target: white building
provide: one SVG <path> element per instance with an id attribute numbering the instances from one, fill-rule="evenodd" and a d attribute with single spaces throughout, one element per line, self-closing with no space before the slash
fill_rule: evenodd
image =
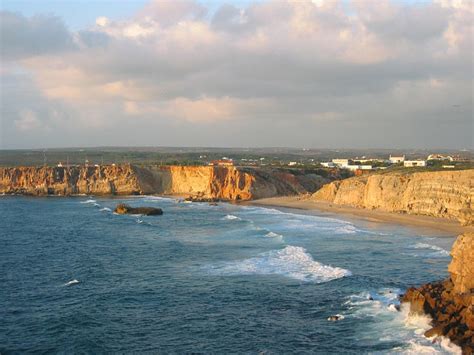
<path id="1" fill-rule="evenodd" d="M 291 161 L 293 162 L 289 162 L 288 165 L 289 166 L 293 166 L 297 165 L 297 162 Z"/>
<path id="2" fill-rule="evenodd" d="M 404 167 L 426 167 L 426 161 L 424 160 L 408 160 L 404 161 Z"/>
<path id="3" fill-rule="evenodd" d="M 340 166 L 340 167 L 349 165 L 349 159 L 332 159 L 332 163 L 333 163 L 338 166 Z"/>
<path id="4" fill-rule="evenodd" d="M 341 168 L 347 169 L 352 171 L 359 170 L 371 170 L 372 168 L 372 166 L 370 165 L 346 165 Z"/>
<path id="5" fill-rule="evenodd" d="M 401 156 L 391 156 L 390 154 L 389 159 L 390 163 L 394 164 L 401 163 L 405 161 L 405 155 Z"/>
<path id="6" fill-rule="evenodd" d="M 430 154 L 427 158 L 427 160 L 438 160 L 442 161 L 444 160 L 453 161 L 453 157 L 447 155 L 435 154 Z"/>
<path id="7" fill-rule="evenodd" d="M 321 162 L 320 164 L 324 167 L 332 168 L 336 166 L 335 165 L 333 162 Z"/>

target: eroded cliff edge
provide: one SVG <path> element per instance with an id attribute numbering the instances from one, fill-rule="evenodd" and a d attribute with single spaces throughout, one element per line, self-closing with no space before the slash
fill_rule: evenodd
<path id="1" fill-rule="evenodd" d="M 418 288 L 410 288 L 402 298 L 402 302 L 410 302 L 410 312 L 419 313 L 425 313 L 431 316 L 433 328 L 424 333 L 429 337 L 441 335 L 449 337 L 452 341 L 461 347 L 464 354 L 473 354 L 474 350 L 474 233 L 466 233 L 458 237 L 452 248 L 451 254 L 453 258 L 448 268 L 451 278 L 439 282 L 429 283 Z"/>
<path id="2" fill-rule="evenodd" d="M 106 195 L 159 194 L 178 194 L 206 198 L 228 200 L 246 200 L 269 197 L 300 194 L 314 191 L 329 180 L 318 175 L 310 174 L 297 174 L 286 171 L 267 169 L 213 166 L 156 166 L 140 167 L 128 164 L 116 165 L 118 166 L 68 167 L 32 167 L 0 168 L 0 193 L 10 194 L 41 195 L 68 195 L 83 194 Z"/>
<path id="3" fill-rule="evenodd" d="M 472 225 L 474 221 L 472 209 L 472 201 L 474 193 L 474 169 L 468 170 L 407 173 L 397 172 L 356 177 L 332 182 L 324 186 L 312 195 L 311 199 L 318 201 L 324 201 L 340 205 L 362 208 L 373 209 L 390 212 L 425 215 L 458 220 L 465 225 Z"/>

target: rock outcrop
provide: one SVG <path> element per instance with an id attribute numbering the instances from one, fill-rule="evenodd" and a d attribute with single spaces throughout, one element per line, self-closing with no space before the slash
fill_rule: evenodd
<path id="1" fill-rule="evenodd" d="M 34 167 L 0 168 L 0 193 L 10 194 L 45 195 L 65 195 L 84 194 L 107 195 L 156 194 L 172 194 L 187 195 L 196 199 L 207 200 L 246 200 L 284 195 L 291 195 L 312 192 L 328 181 L 320 176 L 309 174 L 298 174 L 275 169 L 269 169 L 211 166 L 156 166 L 140 167 L 127 164 L 114 166 L 74 167 Z"/>
<path id="2" fill-rule="evenodd" d="M 472 211 L 472 201 L 474 193 L 474 170 L 407 173 L 395 172 L 356 177 L 328 183 L 310 197 L 315 200 L 330 202 L 334 204 L 392 212 L 425 215 L 459 220 L 464 225 L 474 224 L 474 215 Z"/>
<path id="3" fill-rule="evenodd" d="M 419 313 L 425 313 L 431 316 L 433 327 L 424 334 L 428 337 L 441 335 L 449 337 L 453 342 L 461 347 L 464 354 L 473 354 L 474 350 L 474 233 L 466 233 L 458 237 L 451 252 L 453 258 L 448 269 L 450 276 L 448 280 L 426 284 L 418 288 L 410 288 L 402 298 L 402 302 L 410 302 L 410 312 Z"/>
<path id="4" fill-rule="evenodd" d="M 122 214 L 138 214 L 150 216 L 162 215 L 163 213 L 162 209 L 161 208 L 149 207 L 132 207 L 126 204 L 118 204 L 114 210 L 115 213 Z"/>
<path id="5" fill-rule="evenodd" d="M 473 294 L 474 290 L 474 233 L 465 233 L 457 238 L 457 239 L 453 245 L 451 252 L 452 260 L 448 268 L 449 273 L 454 285 L 454 292 L 459 293 L 469 293 Z"/>

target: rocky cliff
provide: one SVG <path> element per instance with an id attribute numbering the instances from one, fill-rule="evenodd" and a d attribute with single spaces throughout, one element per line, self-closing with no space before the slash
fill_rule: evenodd
<path id="1" fill-rule="evenodd" d="M 201 166 L 157 166 L 141 167 L 125 164 L 114 166 L 74 167 L 34 167 L 0 168 L 0 193 L 12 193 L 32 195 L 62 195 L 85 194 L 103 195 L 150 194 L 177 194 L 193 196 L 200 198 L 207 198 L 227 200 L 246 200 L 283 195 L 291 195 L 312 192 L 324 184 L 327 180 L 317 175 L 294 174 L 289 172 L 272 169 L 266 170 L 255 168 Z"/>
<path id="2" fill-rule="evenodd" d="M 142 191 L 137 178 L 136 170 L 131 165 L 120 165 L 118 166 L 86 167 L 29 167 L 7 168 L 0 168 L 0 193 L 11 193 L 31 195 L 62 195 L 85 194 L 138 194 Z"/>
<path id="3" fill-rule="evenodd" d="M 474 350 L 474 233 L 467 233 L 458 237 L 452 249 L 451 254 L 453 258 L 448 269 L 450 276 L 448 280 L 426 284 L 418 288 L 410 288 L 402 298 L 402 302 L 410 302 L 410 312 L 417 313 L 425 313 L 431 316 L 433 328 L 427 331 L 424 335 L 431 337 L 440 335 L 449 337 L 452 341 L 460 346 L 464 354 L 473 354 Z"/>
<path id="4" fill-rule="evenodd" d="M 474 193 L 474 170 L 407 173 L 396 172 L 356 177 L 330 183 L 324 186 L 310 197 L 315 200 L 325 201 L 340 205 L 345 205 L 362 208 L 377 209 L 383 211 L 426 215 L 459 220 L 464 224 L 473 224 L 474 218 L 472 211 L 472 200 Z"/>

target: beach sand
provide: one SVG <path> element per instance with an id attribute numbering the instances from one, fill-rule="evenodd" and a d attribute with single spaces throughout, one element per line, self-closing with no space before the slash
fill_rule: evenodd
<path id="1" fill-rule="evenodd" d="M 283 208 L 287 208 L 307 211 L 310 213 L 318 215 L 342 215 L 352 218 L 362 219 L 368 221 L 380 223 L 386 223 L 407 225 L 423 229 L 427 231 L 435 232 L 435 234 L 449 236 L 456 236 L 465 232 L 474 232 L 474 226 L 463 226 L 457 221 L 427 216 L 402 214 L 357 208 L 346 206 L 336 205 L 332 203 L 317 201 L 313 201 L 300 196 L 291 196 L 287 197 L 280 197 L 268 198 L 251 201 L 250 204 L 266 207 Z"/>

